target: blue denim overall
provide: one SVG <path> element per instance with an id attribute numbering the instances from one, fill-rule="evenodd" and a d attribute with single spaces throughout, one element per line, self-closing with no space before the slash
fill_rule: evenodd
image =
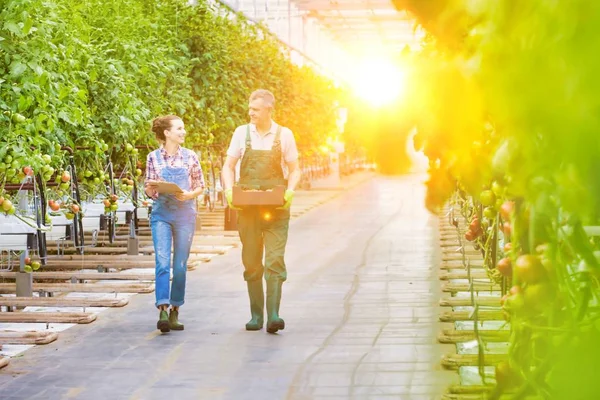
<path id="1" fill-rule="evenodd" d="M 156 306 L 165 305 L 180 306 L 184 304 L 187 265 L 196 225 L 196 213 L 195 200 L 179 201 L 173 195 L 161 194 L 154 202 L 150 219 L 151 229 L 155 252 L 156 276 L 155 288 Z M 161 173 L 161 179 L 165 181 L 175 183 L 182 189 L 186 191 L 190 191 L 189 172 L 187 168 L 168 166 L 160 150 L 156 150 L 155 154 Z M 171 288 L 169 288 L 171 261 L 171 250 L 173 246 L 173 278 Z M 189 160 L 189 154 L 183 149 L 183 165 L 187 165 Z"/>

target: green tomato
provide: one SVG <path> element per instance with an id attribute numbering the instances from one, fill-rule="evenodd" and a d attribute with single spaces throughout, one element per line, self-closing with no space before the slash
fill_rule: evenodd
<path id="1" fill-rule="evenodd" d="M 522 294 L 520 293 L 519 293 L 509 296 L 505 303 L 508 309 L 514 312 L 514 311 L 518 311 L 522 309 L 524 305 L 524 298 Z"/>
<path id="2" fill-rule="evenodd" d="M 497 196 L 501 196 L 504 192 L 504 188 L 501 184 L 496 181 L 495 180 L 492 184 L 491 189 L 493 193 Z"/>
<path id="3" fill-rule="evenodd" d="M 490 220 L 495 218 L 497 214 L 497 211 L 492 207 L 486 207 L 483 211 L 483 215 Z"/>
<path id="4" fill-rule="evenodd" d="M 18 123 L 22 123 L 26 121 L 26 118 L 22 115 L 18 113 L 14 113 L 12 116 L 12 118 L 13 122 Z"/>
<path id="5" fill-rule="evenodd" d="M 494 193 L 490 190 L 485 190 L 480 193 L 480 202 L 485 206 L 491 206 L 495 204 L 496 199 Z"/>
<path id="6" fill-rule="evenodd" d="M 505 202 L 501 199 L 497 199 L 495 202 L 494 207 L 496 211 L 499 211 L 504 203 Z"/>

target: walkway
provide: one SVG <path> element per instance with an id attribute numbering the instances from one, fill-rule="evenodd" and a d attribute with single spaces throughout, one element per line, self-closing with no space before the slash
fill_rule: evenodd
<path id="1" fill-rule="evenodd" d="M 276 335 L 244 331 L 249 312 L 238 248 L 201 266 L 189 274 L 187 302 L 181 316 L 187 330 L 163 335 L 154 329 L 157 315 L 152 306 L 154 295 L 136 295 L 127 307 L 105 311 L 92 326 L 76 326 L 65 332 L 57 342 L 31 349 L 0 372 L 0 399 L 103 399 L 177 400 L 218 399 L 244 400 L 267 399 L 439 399 L 445 388 L 457 379 L 457 372 L 443 371 L 440 366 L 441 354 L 454 351 L 437 343 L 440 289 L 438 280 L 439 248 L 437 219 L 429 214 L 423 206 L 424 189 L 421 176 L 400 178 L 378 177 L 349 191 L 292 222 L 286 258 L 290 277 L 284 286 L 281 313 L 287 328 Z"/>

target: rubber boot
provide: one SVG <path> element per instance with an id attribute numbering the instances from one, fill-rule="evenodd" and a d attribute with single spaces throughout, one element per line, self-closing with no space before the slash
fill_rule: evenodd
<path id="1" fill-rule="evenodd" d="M 283 282 L 279 279 L 269 279 L 267 282 L 267 298 L 266 302 L 267 314 L 267 333 L 275 333 L 279 330 L 283 330 L 285 326 L 284 320 L 279 317 L 279 312 Z"/>
<path id="2" fill-rule="evenodd" d="M 246 325 L 246 330 L 251 331 L 256 331 L 262 329 L 264 321 L 264 292 L 263 290 L 262 279 L 254 281 L 248 281 L 247 284 L 248 292 L 250 301 L 251 319 Z"/>
<path id="3" fill-rule="evenodd" d="M 159 319 L 157 323 L 157 329 L 164 333 L 170 332 L 169 316 L 166 310 L 160 310 Z"/>
<path id="4" fill-rule="evenodd" d="M 171 330 L 175 330 L 179 331 L 184 330 L 184 325 L 178 322 L 178 310 L 171 309 L 169 316 L 169 326 Z"/>

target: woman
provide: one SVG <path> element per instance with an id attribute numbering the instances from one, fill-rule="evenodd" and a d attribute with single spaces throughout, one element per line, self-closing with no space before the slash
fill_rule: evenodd
<path id="1" fill-rule="evenodd" d="M 156 274 L 155 290 L 156 298 L 156 307 L 160 309 L 157 327 L 162 332 L 184 329 L 184 325 L 178 321 L 179 307 L 184 304 L 187 263 L 195 230 L 196 216 L 196 198 L 203 192 L 204 182 L 202 171 L 197 155 L 192 151 L 182 147 L 186 133 L 183 122 L 180 117 L 172 115 L 155 118 L 152 123 L 152 130 L 161 144 L 160 148 L 150 153 L 147 158 L 145 189 L 146 194 L 154 200 L 150 220 L 151 229 L 155 252 Z M 155 181 L 165 181 L 177 184 L 184 191 L 174 195 L 157 193 Z M 171 288 L 169 288 L 172 246 L 174 250 L 173 259 L 173 278 Z M 169 304 L 172 310 L 167 314 Z"/>

